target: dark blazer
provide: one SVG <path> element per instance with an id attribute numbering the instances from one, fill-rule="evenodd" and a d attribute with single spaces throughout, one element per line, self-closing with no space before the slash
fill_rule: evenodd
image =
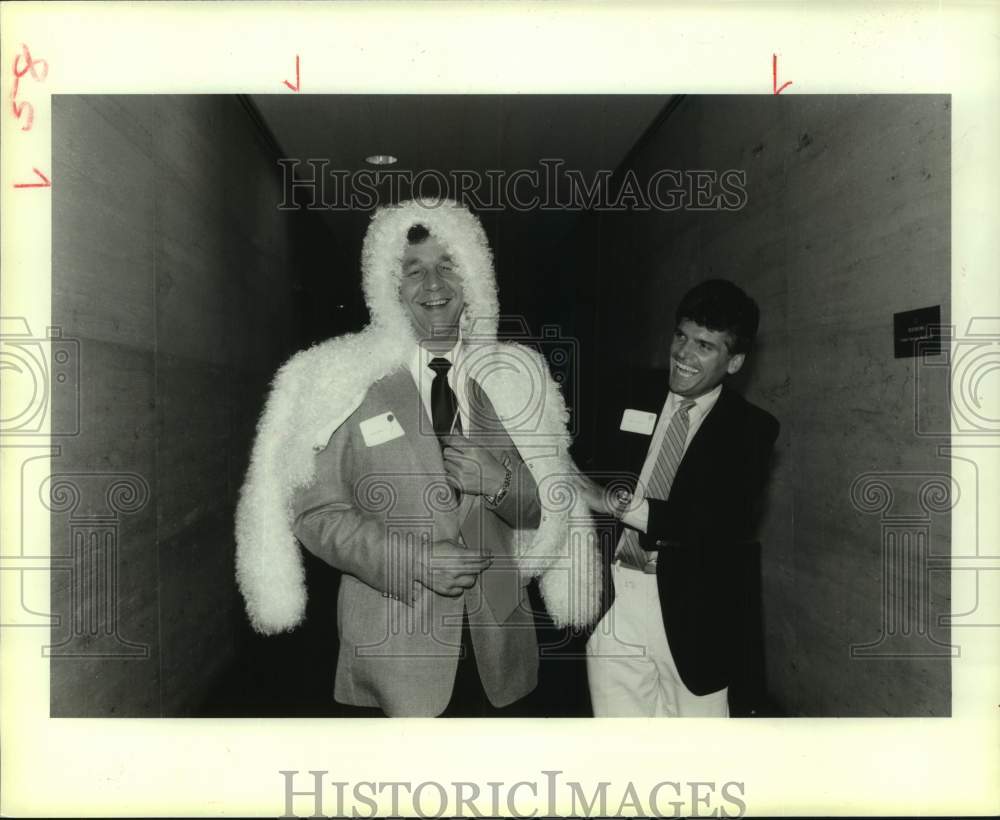
<path id="1" fill-rule="evenodd" d="M 650 498 L 647 532 L 639 538 L 644 549 L 658 551 L 657 574 L 661 608 L 668 642 L 683 683 L 694 694 L 703 695 L 729 686 L 732 713 L 750 711 L 763 693 L 762 645 L 760 623 L 760 546 L 755 537 L 758 502 L 766 481 L 772 449 L 780 427 L 776 419 L 726 386 L 690 443 L 679 466 L 667 499 Z M 668 373 L 646 373 L 632 379 L 613 412 L 617 417 L 607 440 L 609 457 L 601 460 L 615 471 L 637 477 L 647 453 L 652 436 L 618 430 L 623 411 L 628 408 L 660 414 L 667 395 Z"/>

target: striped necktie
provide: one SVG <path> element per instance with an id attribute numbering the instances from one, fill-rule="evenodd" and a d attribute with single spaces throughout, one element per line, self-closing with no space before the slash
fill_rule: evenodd
<path id="1" fill-rule="evenodd" d="M 646 487 L 645 496 L 658 499 L 667 499 L 678 467 L 683 456 L 689 425 L 689 411 L 696 403 L 690 399 L 682 402 L 670 420 Z M 644 550 L 640 545 L 637 531 L 626 527 L 615 556 L 623 565 L 649 573 L 655 573 L 656 563 L 656 553 Z"/>

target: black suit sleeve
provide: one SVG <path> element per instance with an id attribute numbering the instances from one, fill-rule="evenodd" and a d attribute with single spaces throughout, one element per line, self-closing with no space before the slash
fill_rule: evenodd
<path id="1" fill-rule="evenodd" d="M 669 505 L 667 500 L 648 498 L 649 512 L 646 533 L 639 533 L 639 543 L 646 551 L 654 551 L 679 546 L 682 541 L 683 528 L 680 521 L 669 515 Z"/>

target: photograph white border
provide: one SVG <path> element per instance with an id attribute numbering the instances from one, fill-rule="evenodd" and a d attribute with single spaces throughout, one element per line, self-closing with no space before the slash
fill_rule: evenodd
<path id="1" fill-rule="evenodd" d="M 971 317 L 1000 317 L 1000 6 L 995 4 L 693 3 L 65 3 L 3 3 L 0 19 L 3 76 L 1 313 L 26 317 L 32 329 L 51 325 L 51 191 L 12 187 L 34 179 L 32 167 L 51 175 L 51 94 L 292 93 L 281 82 L 294 76 L 295 55 L 301 56 L 301 93 L 534 93 L 771 94 L 773 53 L 779 55 L 784 94 L 933 93 L 952 95 L 952 322 L 961 334 Z M 585 783 L 632 781 L 641 794 L 659 781 L 739 781 L 749 815 L 889 814 L 897 815 L 994 813 L 1000 808 L 999 640 L 996 627 L 952 629 L 962 657 L 953 660 L 951 718 L 693 720 L 674 721 L 565 719 L 487 721 L 270 719 L 50 719 L 46 629 L 17 627 L 21 579 L 46 573 L 0 572 L 4 630 L 0 640 L 0 791 L 4 815 L 275 816 L 284 812 L 283 770 L 327 770 L 331 781 L 541 781 L 545 769 Z M 2 448 L 2 559 L 29 541 L 37 554 L 48 550 L 48 512 L 39 504 L 19 531 L 19 452 Z M 953 546 L 978 533 L 981 544 L 1000 555 L 998 441 L 979 451 L 981 521 L 953 515 Z M 29 84 L 36 124 L 26 133 L 10 113 L 11 65 L 22 42 L 49 65 L 46 80 Z M 953 601 L 953 608 L 987 607 L 984 623 L 1000 624 L 1000 601 Z M 48 577 L 25 580 L 33 605 L 48 604 Z M 524 812 L 539 807 L 524 791 Z"/>

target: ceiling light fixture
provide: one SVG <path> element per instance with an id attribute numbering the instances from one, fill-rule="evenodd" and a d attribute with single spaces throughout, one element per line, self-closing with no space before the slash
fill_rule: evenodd
<path id="1" fill-rule="evenodd" d="M 398 161 L 396 157 L 388 154 L 376 154 L 367 157 L 365 161 L 370 164 L 375 165 L 390 165 L 394 164 Z"/>

